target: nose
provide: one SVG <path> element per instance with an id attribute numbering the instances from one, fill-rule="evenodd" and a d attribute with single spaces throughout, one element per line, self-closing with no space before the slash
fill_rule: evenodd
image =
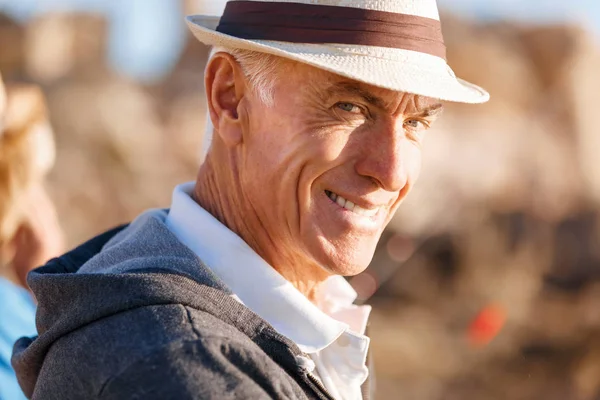
<path id="1" fill-rule="evenodd" d="M 361 155 L 358 161 L 355 165 L 355 169 L 358 174 L 369 178 L 376 182 L 383 189 L 390 192 L 398 192 L 405 188 L 409 180 L 411 165 L 419 160 L 413 160 L 419 155 L 415 151 L 415 145 L 407 138 L 402 123 L 389 123 L 384 126 L 374 127 L 374 131 L 368 133 L 360 147 L 361 149 Z"/>

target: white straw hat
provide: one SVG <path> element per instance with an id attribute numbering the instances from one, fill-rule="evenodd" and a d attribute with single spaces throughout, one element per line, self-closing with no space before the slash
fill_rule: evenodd
<path id="1" fill-rule="evenodd" d="M 484 89 L 458 78 L 447 64 L 436 0 L 255 0 L 241 1 L 228 1 L 222 17 L 199 15 L 187 16 L 187 24 L 196 38 L 207 45 L 256 51 L 275 55 L 305 63 L 365 83 L 392 90 L 406 92 L 448 101 L 468 103 L 482 103 L 489 100 L 489 95 Z"/>

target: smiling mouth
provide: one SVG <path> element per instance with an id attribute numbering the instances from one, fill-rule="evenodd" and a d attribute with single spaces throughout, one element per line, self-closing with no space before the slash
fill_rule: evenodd
<path id="1" fill-rule="evenodd" d="M 327 190 L 325 190 L 325 194 L 334 202 L 338 204 L 341 207 L 356 214 L 368 217 L 374 217 L 379 211 L 381 207 L 376 207 L 372 209 L 366 209 L 357 205 L 350 201 L 337 194 Z"/>

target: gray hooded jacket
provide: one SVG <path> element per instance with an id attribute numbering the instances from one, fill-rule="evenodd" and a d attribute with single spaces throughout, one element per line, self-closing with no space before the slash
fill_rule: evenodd
<path id="1" fill-rule="evenodd" d="M 19 339 L 14 347 L 12 363 L 24 393 L 32 399 L 295 399 L 330 399 L 328 394 L 310 372 L 306 357 L 293 342 L 278 333 L 266 322 L 232 297 L 230 291 L 202 262 L 192 251 L 178 241 L 165 225 L 166 211 L 157 210 L 145 213 L 130 225 L 104 233 L 63 256 L 30 273 L 28 281 L 39 303 L 36 320 L 39 337 Z"/>

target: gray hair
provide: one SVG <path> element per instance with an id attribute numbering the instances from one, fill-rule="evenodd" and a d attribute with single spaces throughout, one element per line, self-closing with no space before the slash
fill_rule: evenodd
<path id="1" fill-rule="evenodd" d="M 267 107 L 272 107 L 274 102 L 273 93 L 277 77 L 277 68 L 283 63 L 281 58 L 270 54 L 240 49 L 234 49 L 216 46 L 211 49 L 208 59 L 209 62 L 217 53 L 222 52 L 229 54 L 239 63 L 250 84 L 250 88 Z M 207 115 L 205 133 L 203 141 L 202 157 L 205 157 L 210 147 L 212 140 L 214 129 L 210 116 Z"/>

